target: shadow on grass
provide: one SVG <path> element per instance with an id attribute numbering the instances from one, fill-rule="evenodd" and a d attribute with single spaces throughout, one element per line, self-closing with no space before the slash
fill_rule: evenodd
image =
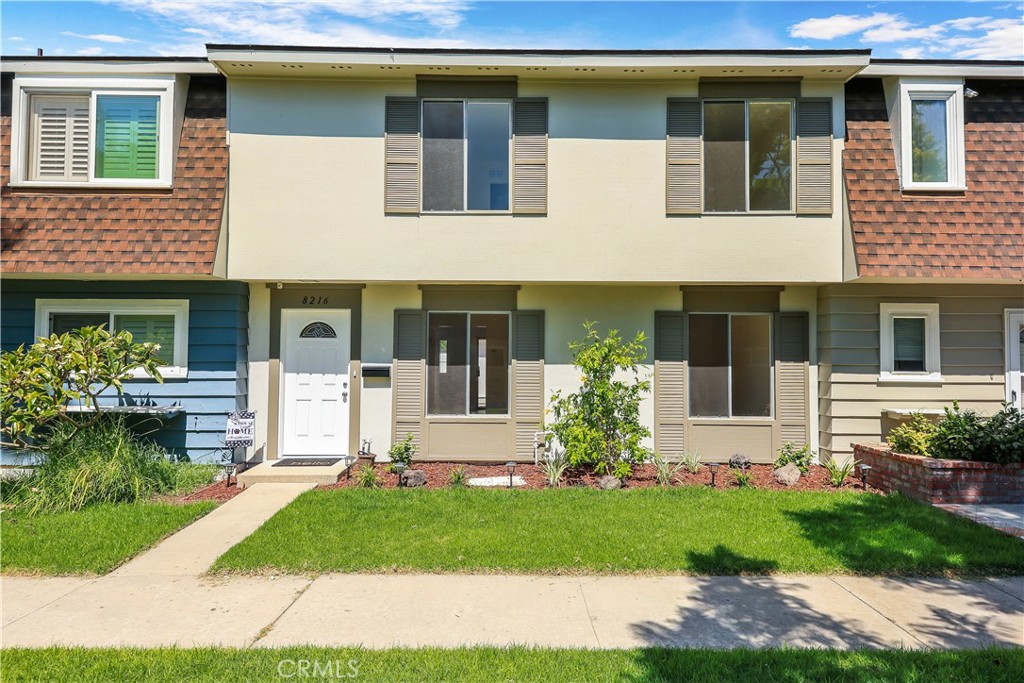
<path id="1" fill-rule="evenodd" d="M 798 523 L 805 538 L 835 557 L 851 572 L 866 574 L 903 574 L 920 576 L 1006 574 L 1024 572 L 1024 542 L 903 496 L 862 495 L 830 507 L 787 512 L 788 516 Z"/>

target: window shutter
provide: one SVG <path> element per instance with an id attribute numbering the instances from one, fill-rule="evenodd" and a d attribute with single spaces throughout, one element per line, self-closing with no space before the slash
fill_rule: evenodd
<path id="1" fill-rule="evenodd" d="M 421 423 L 424 413 L 425 353 L 426 349 L 425 332 L 425 313 L 421 310 L 395 310 L 394 342 L 394 366 L 393 389 L 394 440 L 401 441 L 409 434 L 413 434 L 417 446 L 421 445 Z"/>
<path id="2" fill-rule="evenodd" d="M 513 192 L 512 209 L 514 214 L 545 214 L 547 210 L 548 102 L 547 98 L 521 98 L 515 100 L 513 111 Z"/>
<path id="3" fill-rule="evenodd" d="M 89 146 L 89 97 L 67 97 L 33 96 L 31 101 L 32 119 L 32 134 L 30 179 L 38 180 L 88 181 Z"/>
<path id="4" fill-rule="evenodd" d="M 701 144 L 702 128 L 702 113 L 700 100 L 693 98 L 669 98 L 667 109 L 667 176 L 666 213 L 672 215 L 692 215 L 701 213 L 701 201 L 702 197 L 701 176 L 702 148 Z"/>
<path id="5" fill-rule="evenodd" d="M 96 178 L 157 179 L 158 173 L 159 97 L 99 96 L 97 102 Z"/>
<path id="6" fill-rule="evenodd" d="M 534 434 L 542 429 L 544 414 L 544 373 L 543 369 L 544 349 L 544 311 L 525 311 L 513 311 L 512 410 L 515 432 L 514 455 L 520 459 L 533 458 Z"/>
<path id="7" fill-rule="evenodd" d="M 776 349 L 776 400 L 780 442 L 777 447 L 787 442 L 801 445 L 809 442 L 809 399 L 808 395 L 809 325 L 807 312 L 781 312 L 776 315 L 775 345 Z"/>
<path id="8" fill-rule="evenodd" d="M 385 181 L 385 213 L 418 214 L 420 209 L 420 181 L 419 176 L 420 154 L 420 103 L 417 97 L 387 97 L 385 105 L 385 150 L 386 158 Z"/>
<path id="9" fill-rule="evenodd" d="M 799 99 L 797 106 L 797 213 L 830 215 L 833 211 L 832 112 L 831 99 Z"/>
<path id="10" fill-rule="evenodd" d="M 686 384 L 686 352 L 687 318 L 685 313 L 674 311 L 657 311 L 655 315 L 655 361 L 654 384 L 655 414 L 655 449 L 665 457 L 678 458 L 684 455 L 686 450 L 685 429 L 687 407 Z"/>

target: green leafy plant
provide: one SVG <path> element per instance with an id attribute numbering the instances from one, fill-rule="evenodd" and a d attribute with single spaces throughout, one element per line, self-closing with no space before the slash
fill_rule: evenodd
<path id="1" fill-rule="evenodd" d="M 936 425 L 931 440 L 931 454 L 938 458 L 982 461 L 1003 464 L 1024 461 L 1024 418 L 1019 410 L 1009 403 L 1004 404 L 1002 410 L 988 419 L 979 416 L 974 410 L 962 410 L 955 401 L 952 408 L 946 408 L 943 416 Z"/>
<path id="2" fill-rule="evenodd" d="M 356 486 L 360 488 L 368 488 L 372 489 L 381 487 L 383 482 L 372 466 L 367 464 L 362 466 L 356 471 L 355 476 Z"/>
<path id="3" fill-rule="evenodd" d="M 406 468 L 410 467 L 414 456 L 417 451 L 413 435 L 409 432 L 403 441 L 393 444 L 390 448 L 388 453 L 391 463 L 389 470 L 394 471 L 394 465 L 399 464 L 404 464 Z"/>
<path id="4" fill-rule="evenodd" d="M 551 488 L 556 488 L 560 485 L 562 477 L 568 466 L 568 462 L 565 456 L 565 451 L 561 449 L 556 449 L 548 456 L 542 459 L 540 464 L 548 485 Z"/>
<path id="5" fill-rule="evenodd" d="M 829 476 L 830 483 L 835 487 L 841 487 L 849 476 L 853 471 L 857 463 L 853 458 L 841 461 L 832 458 L 823 464 Z"/>
<path id="6" fill-rule="evenodd" d="M 731 471 L 735 478 L 738 486 L 742 488 L 752 487 L 753 483 L 753 475 L 749 470 L 745 469 L 732 469 Z"/>
<path id="7" fill-rule="evenodd" d="M 932 440 L 936 431 L 936 424 L 922 413 L 913 413 L 908 420 L 889 432 L 886 438 L 890 448 L 894 451 L 900 453 L 926 456 L 930 454 Z"/>
<path id="8" fill-rule="evenodd" d="M 103 503 L 133 503 L 161 493 L 183 492 L 210 482 L 215 471 L 215 467 L 172 462 L 162 448 L 138 436 L 127 427 L 122 416 L 106 416 L 85 426 L 68 423 L 57 423 L 48 438 L 45 456 L 31 474 L 4 485 L 2 491 L 4 501 L 30 514 L 55 511 L 72 511 Z"/>
<path id="9" fill-rule="evenodd" d="M 815 452 L 811 449 L 809 444 L 805 444 L 798 446 L 791 442 L 786 442 L 780 449 L 779 454 L 773 465 L 775 469 L 781 468 L 792 462 L 803 474 L 807 472 L 815 456 Z"/>
<path id="10" fill-rule="evenodd" d="M 656 475 L 657 483 L 662 486 L 670 486 L 673 480 L 685 466 L 685 462 L 674 463 L 668 460 L 659 453 L 655 452 L 652 458 L 652 461 L 656 469 Z"/>
<path id="11" fill-rule="evenodd" d="M 558 390 L 552 396 L 551 411 L 553 418 L 550 427 L 565 450 L 567 460 L 572 467 L 590 465 L 598 474 L 613 474 L 620 479 L 630 476 L 633 465 L 644 461 L 650 453 L 641 443 L 651 434 L 639 419 L 640 402 L 651 390 L 649 378 L 640 378 L 640 365 L 647 357 L 645 333 L 639 331 L 631 341 L 624 341 L 613 328 L 602 338 L 593 322 L 585 322 L 585 338 L 569 343 L 574 365 L 581 371 L 581 388 L 576 392 L 564 395 Z"/>
<path id="12" fill-rule="evenodd" d="M 699 450 L 694 450 L 692 453 L 688 451 L 683 455 L 682 461 L 687 471 L 692 474 L 697 474 L 700 470 L 702 463 Z"/>
<path id="13" fill-rule="evenodd" d="M 111 389 L 121 392 L 124 381 L 132 377 L 136 370 L 142 370 L 161 383 L 159 345 L 150 343 L 135 343 L 129 331 L 110 333 L 100 325 L 42 338 L 27 348 L 23 345 L 12 351 L 0 354 L 0 440 L 5 447 L 46 451 L 48 434 L 62 424 L 72 430 L 61 432 L 65 440 L 73 437 L 77 431 L 99 423 L 104 413 L 97 397 Z M 91 411 L 84 416 L 80 413 L 69 413 L 67 409 L 71 403 L 79 403 Z"/>
<path id="14" fill-rule="evenodd" d="M 466 486 L 468 477 L 467 470 L 464 465 L 459 465 L 452 469 L 449 475 L 449 486 L 453 488 L 462 488 Z"/>

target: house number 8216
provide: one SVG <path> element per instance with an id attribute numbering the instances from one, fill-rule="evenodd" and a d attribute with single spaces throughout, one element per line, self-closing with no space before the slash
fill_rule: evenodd
<path id="1" fill-rule="evenodd" d="M 328 304 L 328 296 L 304 296 L 302 300 L 302 305 L 324 305 Z"/>

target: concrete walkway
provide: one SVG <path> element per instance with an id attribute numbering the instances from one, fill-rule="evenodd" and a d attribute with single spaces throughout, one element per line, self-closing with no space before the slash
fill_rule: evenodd
<path id="1" fill-rule="evenodd" d="M 954 514 L 1020 538 L 1024 538 L 1024 502 L 1013 504 L 940 504 L 935 506 Z"/>
<path id="2" fill-rule="evenodd" d="M 110 575 L 96 578 L 45 578 L 5 577 L 0 580 L 0 642 L 5 647 L 82 646 L 201 646 L 266 647 L 301 645 L 389 647 L 398 646 L 526 645 L 603 648 L 648 646 L 701 647 L 961 648 L 994 644 L 1024 646 L 1024 577 L 971 581 L 845 577 L 764 577 L 445 575 L 379 575 L 333 574 L 314 578 L 298 576 L 212 576 L 204 574 L 214 561 L 311 484 L 257 484 Z"/>
<path id="3" fill-rule="evenodd" d="M 972 581 L 838 577 L 576 577 L 484 575 L 326 575 L 313 579 L 298 577 L 253 577 L 135 576 L 120 574 L 97 579 L 42 579 L 9 577 L 2 580 L 3 625 L 0 634 L 4 647 L 63 645 L 145 647 L 223 645 L 236 647 L 301 645 L 389 647 L 394 646 L 528 645 L 604 648 L 647 646 L 708 647 L 961 648 L 994 644 L 1024 646 L 1024 578 Z"/>

